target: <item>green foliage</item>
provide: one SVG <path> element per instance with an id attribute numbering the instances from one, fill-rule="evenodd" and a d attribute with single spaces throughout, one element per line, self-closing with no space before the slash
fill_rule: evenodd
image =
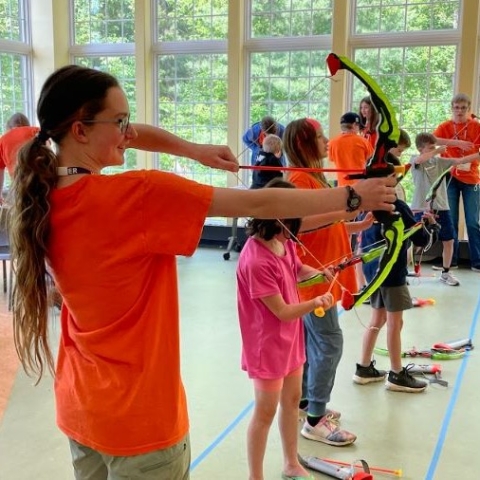
<path id="1" fill-rule="evenodd" d="M 21 26 L 25 19 L 20 16 L 20 5 L 24 0 L 0 0 L 0 39 L 19 41 L 24 41 L 24 33 L 22 30 Z"/>
<path id="2" fill-rule="evenodd" d="M 356 0 L 356 12 L 355 33 L 383 33 L 437 30 L 449 30 L 458 28 L 459 11 L 461 2 L 457 0 L 418 0 L 406 2 L 395 0 Z"/>
<path id="3" fill-rule="evenodd" d="M 385 92 L 395 110 L 400 127 L 405 129 L 409 134 L 413 142 L 416 135 L 422 131 L 432 131 L 435 127 L 449 116 L 449 102 L 453 93 L 457 51 L 455 46 L 428 47 L 423 45 L 413 47 L 362 49 L 355 51 L 355 61 L 374 78 Z M 360 99 L 367 94 L 364 86 L 357 80 L 353 80 L 353 102 L 352 109 L 358 110 Z M 408 174 L 403 183 L 409 199 L 412 192 L 411 178 Z M 404 153 L 404 158 L 408 159 L 415 152 L 414 147 Z"/>
<path id="4" fill-rule="evenodd" d="M 135 41 L 134 20 L 135 15 L 134 0 L 74 0 L 74 43 L 80 45 L 102 43 L 132 43 Z"/>
<path id="5" fill-rule="evenodd" d="M 295 37 L 317 35 L 324 35 L 331 34 L 332 22 L 332 0 L 317 0 L 312 4 L 311 0 L 297 0 L 291 2 L 284 0 L 278 0 L 274 2 L 265 0 L 252 0 L 252 36 L 257 38 L 264 37 L 280 37 L 291 36 Z"/>
<path id="6" fill-rule="evenodd" d="M 1 78 L 0 89 L 0 132 L 4 131 L 6 122 L 11 115 L 16 112 L 22 112 L 26 114 L 30 111 L 30 105 L 27 104 L 27 94 L 28 88 L 26 78 L 26 70 L 27 58 L 23 55 L 19 55 L 0 52 L 0 74 Z"/>
<path id="7" fill-rule="evenodd" d="M 219 39 L 227 39 L 228 15 L 228 2 L 220 0 L 173 1 L 157 0 L 157 15 L 158 41 L 202 40 Z"/>

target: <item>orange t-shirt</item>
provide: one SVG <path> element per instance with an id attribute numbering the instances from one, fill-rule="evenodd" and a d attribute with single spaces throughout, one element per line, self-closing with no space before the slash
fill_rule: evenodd
<path id="1" fill-rule="evenodd" d="M 458 158 L 479 152 L 480 140 L 480 122 L 473 120 L 469 120 L 465 123 L 461 124 L 456 124 L 451 119 L 439 125 L 433 133 L 437 138 L 448 139 L 455 139 L 471 141 L 476 145 L 470 150 L 465 150 L 455 147 L 447 147 L 447 151 L 440 156 L 447 158 Z M 459 165 L 452 169 L 452 176 L 456 178 L 460 181 L 467 184 L 479 184 L 480 180 L 479 161 L 473 161 L 469 164 Z"/>
<path id="2" fill-rule="evenodd" d="M 310 253 L 305 250 L 302 245 L 298 245 L 297 252 L 302 263 L 306 264 L 321 270 L 323 266 L 329 266 L 331 262 L 338 263 L 352 254 L 349 237 L 343 222 L 339 222 L 330 226 L 299 235 L 299 239 Z M 349 268 L 340 272 L 333 286 L 331 291 L 336 302 L 341 300 L 342 286 L 351 292 L 356 292 L 357 286 L 355 272 Z M 311 189 L 316 189 L 323 188 L 321 184 L 314 177 L 307 173 L 303 172 L 290 172 L 287 179 L 298 187 L 296 188 Z M 326 293 L 330 286 L 328 283 L 321 283 L 312 286 L 298 289 L 302 301 L 309 300 L 316 296 Z M 321 262 L 322 266 L 318 263 Z"/>
<path id="3" fill-rule="evenodd" d="M 335 164 L 337 168 L 344 169 L 364 169 L 369 158 L 373 153 L 374 149 L 366 139 L 355 133 L 342 133 L 329 141 L 329 160 Z M 339 186 L 351 185 L 359 180 L 349 180 L 344 178 L 349 173 L 337 172 L 337 180 Z"/>
<path id="4" fill-rule="evenodd" d="M 16 127 L 6 132 L 0 139 L 0 169 L 4 169 L 6 168 L 10 176 L 13 177 L 14 171 L 17 161 L 17 156 L 18 152 L 23 145 L 34 137 L 38 133 L 39 129 L 38 127 L 26 126 Z"/>
<path id="5" fill-rule="evenodd" d="M 361 131 L 361 136 L 364 138 L 371 144 L 372 148 L 375 148 L 376 142 L 377 144 L 378 135 L 377 131 L 375 129 L 373 130 L 365 129 Z"/>
<path id="6" fill-rule="evenodd" d="M 61 315 L 61 335 L 55 381 L 58 427 L 69 437 L 84 445 L 104 453 L 117 456 L 135 455 L 169 447 L 177 443 L 188 433 L 189 425 L 185 394 L 180 374 L 179 325 L 176 255 L 192 255 L 197 247 L 213 193 L 212 187 L 199 184 L 172 174 L 155 171 L 137 171 L 112 176 L 98 175 L 86 176 L 70 186 L 52 191 L 51 233 L 48 246 L 48 262 L 56 284 L 64 300 Z"/>

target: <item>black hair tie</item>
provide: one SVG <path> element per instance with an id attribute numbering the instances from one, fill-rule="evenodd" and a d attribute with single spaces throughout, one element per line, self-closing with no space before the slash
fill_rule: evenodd
<path id="1" fill-rule="evenodd" d="M 45 144 L 50 137 L 46 130 L 40 129 L 35 138 L 36 138 L 36 141 L 42 144 Z"/>

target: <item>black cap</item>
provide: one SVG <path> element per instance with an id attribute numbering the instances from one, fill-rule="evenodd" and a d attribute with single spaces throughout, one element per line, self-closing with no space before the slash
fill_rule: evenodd
<path id="1" fill-rule="evenodd" d="M 341 117 L 340 122 L 340 124 L 357 124 L 361 126 L 363 126 L 363 124 L 361 118 L 357 113 L 353 112 L 347 112 Z"/>

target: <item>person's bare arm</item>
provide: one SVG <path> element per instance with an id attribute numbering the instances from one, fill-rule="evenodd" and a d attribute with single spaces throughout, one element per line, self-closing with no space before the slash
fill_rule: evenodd
<path id="1" fill-rule="evenodd" d="M 349 235 L 363 231 L 369 228 L 373 225 L 375 219 L 372 212 L 368 212 L 366 216 L 362 220 L 345 223 L 346 230 Z"/>
<path id="2" fill-rule="evenodd" d="M 297 274 L 297 280 L 300 282 L 321 273 L 320 270 L 317 269 L 309 265 L 303 264 L 302 265 L 300 269 Z"/>
<path id="3" fill-rule="evenodd" d="M 438 145 L 442 145 L 460 148 L 464 150 L 468 150 L 472 149 L 475 145 L 474 143 L 466 140 L 452 139 L 441 138 L 439 137 L 434 137 L 436 138 L 436 142 Z"/>
<path id="4" fill-rule="evenodd" d="M 415 164 L 421 164 L 426 162 L 432 158 L 437 155 L 440 155 L 446 151 L 446 146 L 442 145 L 430 151 L 421 154 L 416 157 L 414 161 Z M 445 158 L 442 159 L 446 160 Z"/>
<path id="5" fill-rule="evenodd" d="M 314 190 L 302 189 L 269 189 L 247 190 L 223 188 L 215 188 L 211 204 L 208 211 L 207 216 L 241 217 L 270 218 L 292 218 L 305 217 L 318 214 L 346 210 L 348 193 L 344 186 L 339 188 Z M 355 190 L 361 198 L 360 210 L 378 210 L 393 211 L 395 198 L 395 176 L 380 178 L 373 178 L 361 181 L 355 184 Z"/>
<path id="6" fill-rule="evenodd" d="M 261 299 L 265 305 L 276 317 L 282 321 L 290 321 L 295 320 L 319 307 L 326 309 L 330 308 L 333 304 L 333 297 L 331 293 L 327 293 L 323 295 L 315 297 L 311 300 L 295 304 L 287 304 L 281 295 L 277 294 L 265 297 Z"/>
<path id="7" fill-rule="evenodd" d="M 459 164 L 468 163 L 473 161 L 480 160 L 480 152 L 478 153 L 472 154 L 464 157 L 458 158 L 450 158 L 446 159 L 446 158 L 443 160 L 448 160 L 454 162 L 452 163 Z"/>
<path id="8" fill-rule="evenodd" d="M 203 165 L 233 172 L 237 172 L 239 168 L 238 161 L 228 146 L 224 145 L 219 145 L 199 144 L 187 141 L 161 128 L 144 124 L 132 124 L 138 135 L 130 141 L 129 148 L 133 148 L 141 150 L 171 154 L 192 159 L 197 161 Z"/>
<path id="9" fill-rule="evenodd" d="M 468 163 L 480 159 L 480 153 L 475 153 L 467 156 L 458 158 L 448 157 L 442 157 L 442 161 L 450 162 L 453 164 L 459 164 Z M 419 155 L 415 160 L 415 164 L 419 164 L 423 163 L 427 161 L 433 157 L 438 154 L 444 153 L 447 147 L 440 147 L 428 153 Z"/>
<path id="10" fill-rule="evenodd" d="M 344 209 L 343 211 L 331 212 L 323 214 L 315 215 L 302 218 L 302 222 L 300 230 L 301 233 L 315 230 L 340 221 L 348 221 L 354 219 L 358 214 L 358 212 L 348 212 Z"/>

